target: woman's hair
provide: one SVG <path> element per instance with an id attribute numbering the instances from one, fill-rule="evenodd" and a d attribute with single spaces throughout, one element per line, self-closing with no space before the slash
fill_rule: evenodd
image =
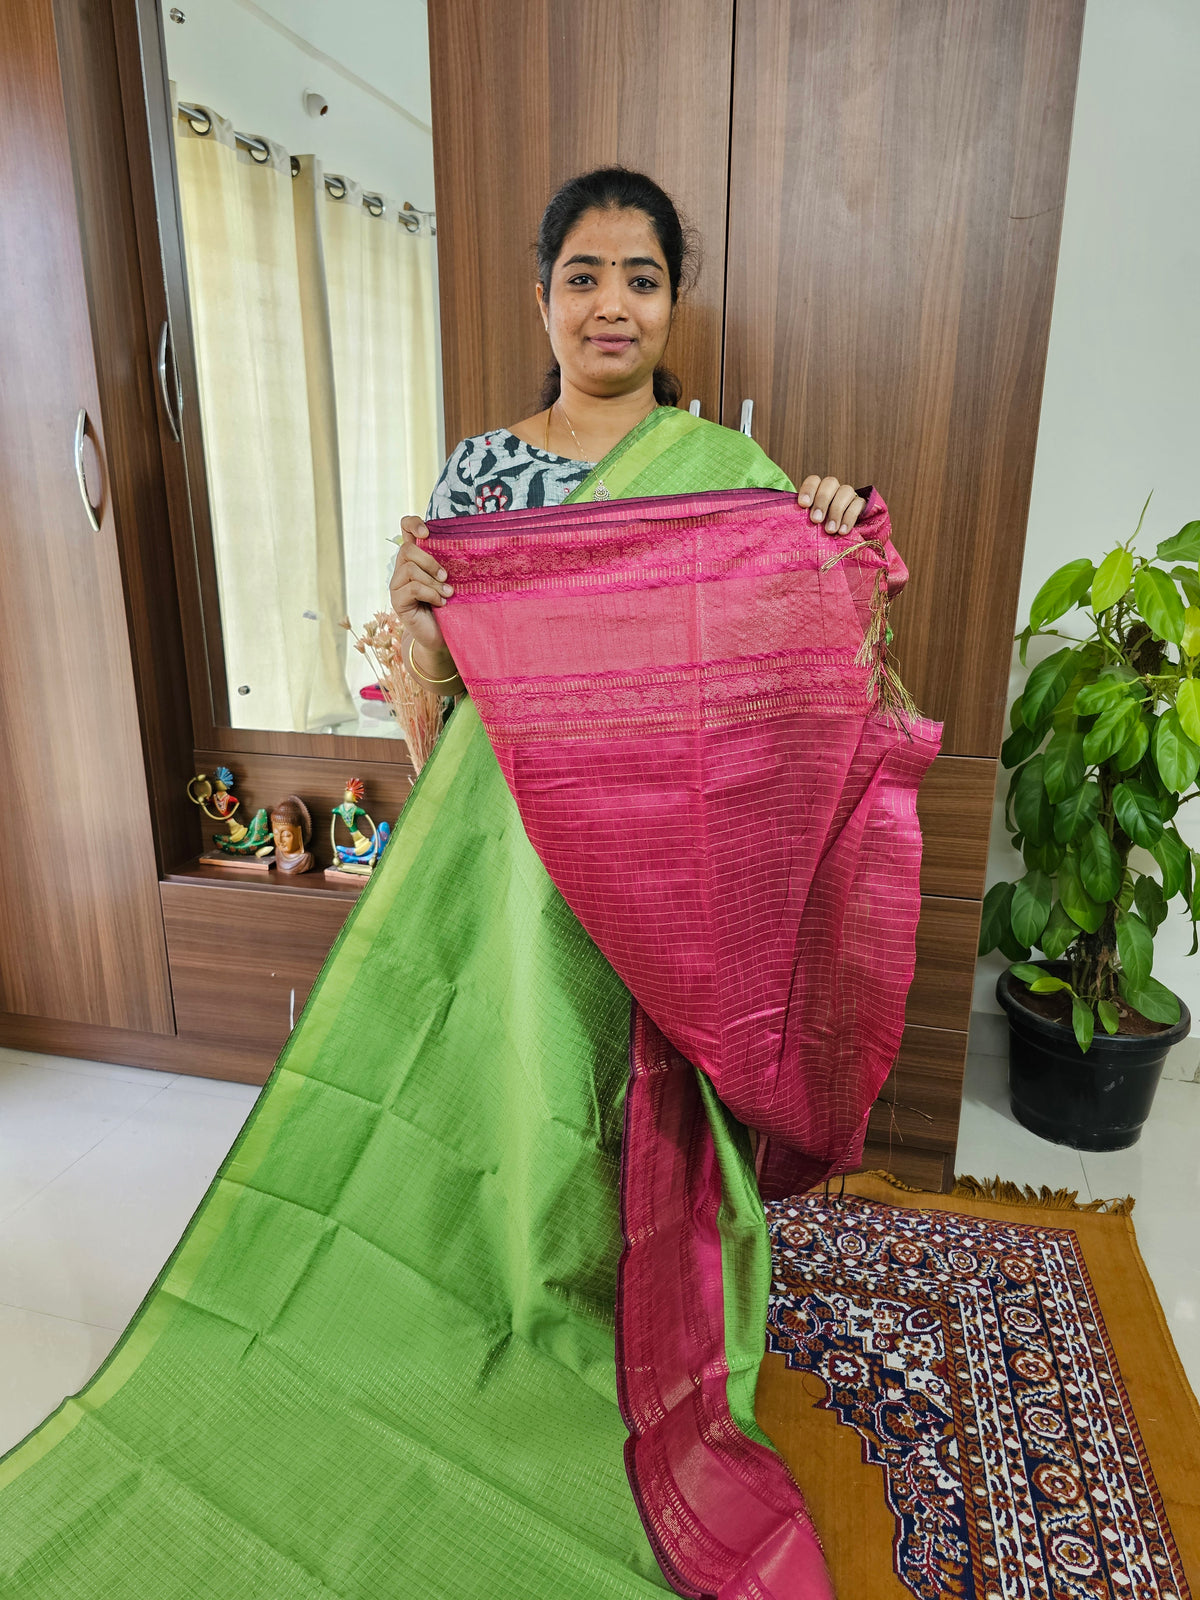
<path id="1" fill-rule="evenodd" d="M 694 235 L 665 191 L 648 176 L 619 166 L 600 168 L 569 180 L 552 196 L 543 214 L 537 238 L 537 267 L 544 297 L 549 298 L 553 268 L 568 236 L 584 214 L 591 210 L 639 210 L 647 216 L 665 257 L 674 305 L 682 288 L 689 288 L 695 277 L 698 253 Z M 677 405 L 682 390 L 678 378 L 661 366 L 654 372 L 654 396 L 659 405 Z M 560 369 L 556 360 L 547 372 L 540 397 L 543 408 L 550 407 L 560 394 Z"/>

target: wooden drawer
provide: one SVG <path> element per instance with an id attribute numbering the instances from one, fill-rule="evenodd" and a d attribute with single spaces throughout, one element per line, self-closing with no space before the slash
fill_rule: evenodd
<path id="1" fill-rule="evenodd" d="M 916 968 L 906 1007 L 906 1025 L 965 1032 L 969 1023 L 981 910 L 981 901 L 923 896 L 916 938 Z"/>
<path id="2" fill-rule="evenodd" d="M 350 895 L 310 895 L 269 892 L 223 884 L 199 885 L 165 882 L 160 885 L 178 1033 L 211 1041 L 215 1053 L 226 1041 L 257 1057 L 262 1082 L 270 1071 L 353 904 Z"/>
<path id="3" fill-rule="evenodd" d="M 983 895 L 997 765 L 994 759 L 941 755 L 934 761 L 917 794 L 917 808 L 924 840 L 920 884 L 923 894 L 980 900 Z"/>

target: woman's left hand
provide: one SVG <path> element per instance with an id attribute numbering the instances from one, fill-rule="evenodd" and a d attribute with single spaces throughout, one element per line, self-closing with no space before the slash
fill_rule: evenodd
<path id="1" fill-rule="evenodd" d="M 805 478 L 798 491 L 798 503 L 803 508 L 809 508 L 810 520 L 815 523 L 824 522 L 825 532 L 832 535 L 848 533 L 855 525 L 864 508 L 865 502 L 855 489 L 832 476 L 820 477 L 814 474 Z"/>

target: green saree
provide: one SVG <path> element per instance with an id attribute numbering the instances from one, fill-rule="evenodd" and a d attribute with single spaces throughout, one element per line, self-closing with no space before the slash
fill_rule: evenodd
<path id="1" fill-rule="evenodd" d="M 618 1176 L 629 1045 L 630 994 L 557 891 L 530 843 L 473 704 L 460 703 L 407 804 L 379 869 L 351 915 L 256 1107 L 154 1287 L 96 1378 L 0 1461 L 0 1594 L 7 1600 L 249 1600 L 264 1597 L 421 1597 L 630 1600 L 666 1589 L 627 1483 L 614 1371 L 614 1283 L 621 1246 Z M 788 484 L 749 439 L 664 410 L 632 432 L 572 498 L 591 499 L 600 476 L 613 497 Z M 769 1250 L 743 1132 L 708 1098 L 723 1174 L 731 1410 L 749 1432 L 768 1290 Z"/>

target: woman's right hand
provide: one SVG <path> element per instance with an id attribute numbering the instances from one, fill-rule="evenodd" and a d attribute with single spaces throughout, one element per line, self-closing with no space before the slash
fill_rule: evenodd
<path id="1" fill-rule="evenodd" d="M 420 542 L 430 536 L 425 523 L 417 516 L 406 516 L 400 522 L 405 541 L 400 545 L 390 582 L 390 596 L 392 608 L 403 627 L 423 650 L 418 665 L 432 677 L 444 677 L 453 671 L 453 661 L 445 644 L 436 613 L 453 592 L 445 571 Z"/>

